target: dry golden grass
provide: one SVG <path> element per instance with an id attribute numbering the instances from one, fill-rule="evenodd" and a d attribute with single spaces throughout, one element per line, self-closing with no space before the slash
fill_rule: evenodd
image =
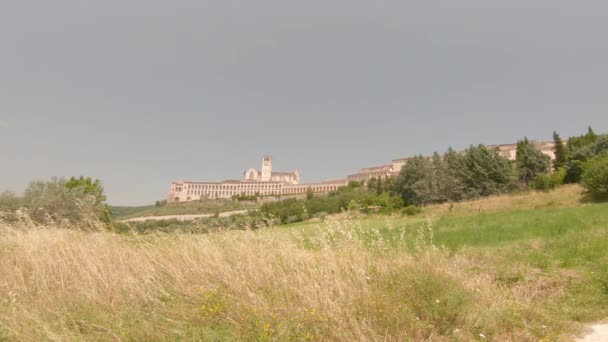
<path id="1" fill-rule="evenodd" d="M 91 233 L 59 229 L 18 229 L 0 225 L 0 336 L 23 341 L 106 340 L 329 340 L 352 341 L 457 340 L 536 340 L 540 337 L 558 335 L 562 327 L 545 317 L 529 304 L 535 300 L 557 294 L 564 289 L 539 275 L 531 278 L 529 282 L 509 288 L 500 282 L 493 260 L 479 256 L 453 256 L 432 246 L 420 246 L 414 251 L 386 249 L 379 234 L 372 248 L 364 247 L 364 238 L 358 234 L 357 219 L 324 222 L 322 238 L 314 248 L 304 248 L 302 242 L 286 235 L 243 231 L 209 235 L 163 235 L 129 236 L 103 232 Z"/>
<path id="2" fill-rule="evenodd" d="M 579 184 L 571 184 L 562 186 L 550 192 L 533 191 L 520 193 L 500 195 L 471 200 L 455 203 L 447 203 L 425 207 L 424 216 L 440 216 L 447 215 L 462 216 L 511 210 L 524 210 L 554 207 L 560 207 L 560 208 L 580 206 L 584 198 L 584 190 Z"/>

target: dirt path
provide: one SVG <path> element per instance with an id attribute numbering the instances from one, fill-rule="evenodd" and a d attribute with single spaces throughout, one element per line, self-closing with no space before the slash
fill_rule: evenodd
<path id="1" fill-rule="evenodd" d="M 176 215 L 154 216 L 149 216 L 132 218 L 123 220 L 119 220 L 118 222 L 142 222 L 150 220 L 166 220 L 175 219 L 181 221 L 188 221 L 200 218 L 205 218 L 214 216 L 214 214 L 189 214 L 185 215 Z M 219 217 L 228 217 L 234 215 L 247 213 L 249 210 L 234 210 L 236 211 L 231 211 L 219 213 Z"/>
<path id="2" fill-rule="evenodd" d="M 594 331 L 589 333 L 589 334 L 582 338 L 577 339 L 578 342 L 604 342 L 608 341 L 608 324 L 598 324 L 590 327 L 590 328 Z"/>

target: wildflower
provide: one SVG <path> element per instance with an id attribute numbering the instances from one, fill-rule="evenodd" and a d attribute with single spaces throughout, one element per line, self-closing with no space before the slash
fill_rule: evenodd
<path id="1" fill-rule="evenodd" d="M 485 339 L 485 335 L 481 333 L 478 335 L 483 339 Z"/>

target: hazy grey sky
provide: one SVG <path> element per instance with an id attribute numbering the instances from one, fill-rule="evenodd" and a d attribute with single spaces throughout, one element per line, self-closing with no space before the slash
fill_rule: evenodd
<path id="1" fill-rule="evenodd" d="M 343 177 L 361 167 L 386 163 L 394 158 L 480 143 L 508 143 L 524 136 L 534 139 L 549 139 L 554 129 L 566 136 L 584 132 L 589 124 L 602 133 L 608 130 L 608 1 L 563 0 L 455 1 L 258 0 L 250 1 L 56 0 L 52 1 L 0 0 L 0 188 L 21 192 L 30 180 L 84 174 L 103 180 L 110 204 L 148 204 L 165 197 L 172 179 L 215 180 L 238 178 L 247 167 L 258 167 L 263 154 L 272 153 L 276 170 L 300 169 L 304 182 Z"/>

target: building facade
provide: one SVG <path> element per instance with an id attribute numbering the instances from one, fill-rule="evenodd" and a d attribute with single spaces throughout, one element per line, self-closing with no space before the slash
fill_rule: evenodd
<path id="1" fill-rule="evenodd" d="M 346 180 L 337 180 L 308 184 L 300 184 L 300 175 L 298 171 L 290 172 L 272 172 L 272 156 L 264 156 L 262 163 L 262 167 L 261 171 L 252 168 L 244 172 L 241 180 L 229 180 L 218 182 L 176 181 L 171 184 L 171 188 L 168 197 L 168 202 L 184 202 L 205 199 L 229 199 L 235 196 L 273 196 L 299 194 L 307 193 L 309 191 L 316 193 L 330 192 L 347 185 Z"/>
<path id="2" fill-rule="evenodd" d="M 396 171 L 395 173 L 393 163 L 388 165 L 378 166 L 363 168 L 359 170 L 359 172 L 347 176 L 347 180 L 350 181 L 364 182 L 372 178 L 381 179 L 385 179 L 394 175 L 399 174 Z"/>
<path id="3" fill-rule="evenodd" d="M 495 148 L 499 150 L 500 155 L 507 158 L 512 161 L 516 160 L 517 143 L 513 144 L 489 145 L 488 144 L 487 148 Z M 533 146 L 544 154 L 550 157 L 552 161 L 555 159 L 555 143 L 552 141 L 529 141 Z"/>

